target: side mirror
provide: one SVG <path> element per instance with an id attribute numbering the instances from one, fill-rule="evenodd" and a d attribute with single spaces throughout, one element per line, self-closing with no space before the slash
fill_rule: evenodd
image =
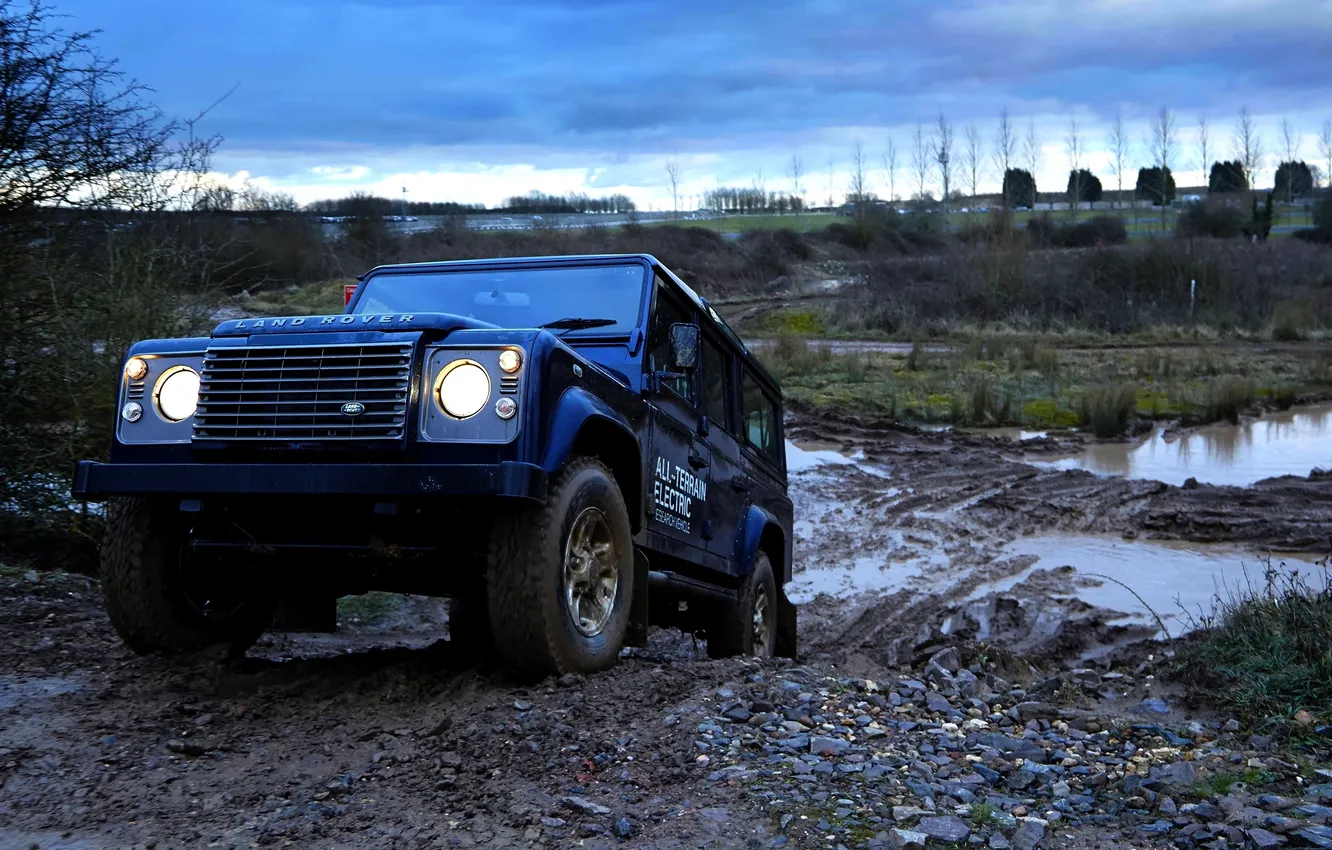
<path id="1" fill-rule="evenodd" d="M 698 357 L 699 335 L 699 329 L 697 325 L 686 323 L 675 323 L 670 326 L 670 346 L 671 368 L 682 370 L 690 370 L 696 367 Z"/>

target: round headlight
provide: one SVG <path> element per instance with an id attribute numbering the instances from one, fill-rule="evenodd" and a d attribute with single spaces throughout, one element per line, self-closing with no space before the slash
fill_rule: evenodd
<path id="1" fill-rule="evenodd" d="M 158 383 L 155 392 L 156 407 L 163 418 L 173 422 L 179 422 L 193 416 L 197 408 L 199 395 L 200 377 L 194 370 L 183 366 L 168 371 Z"/>
<path id="2" fill-rule="evenodd" d="M 484 368 L 472 361 L 456 361 L 446 368 L 438 385 L 437 394 L 439 406 L 449 415 L 459 419 L 465 419 L 478 413 L 485 405 L 490 395 L 490 380 Z"/>
<path id="3" fill-rule="evenodd" d="M 141 358 L 137 357 L 133 357 L 126 362 L 125 371 L 127 376 L 132 380 L 140 380 L 147 376 L 148 370 L 148 364 Z"/>
<path id="4" fill-rule="evenodd" d="M 521 353 L 515 349 L 505 349 L 499 354 L 498 364 L 503 372 L 508 373 L 514 373 L 521 367 L 522 359 Z"/>

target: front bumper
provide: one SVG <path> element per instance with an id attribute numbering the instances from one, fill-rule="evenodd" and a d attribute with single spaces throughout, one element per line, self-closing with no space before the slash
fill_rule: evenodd
<path id="1" fill-rule="evenodd" d="M 115 496 L 168 496 L 191 497 L 229 495 L 293 495 L 427 496 L 496 496 L 544 502 L 546 495 L 546 473 L 533 464 L 507 462 L 485 465 L 437 464 L 231 464 L 127 464 L 81 461 L 77 466 L 72 490 L 74 497 L 93 501 Z"/>

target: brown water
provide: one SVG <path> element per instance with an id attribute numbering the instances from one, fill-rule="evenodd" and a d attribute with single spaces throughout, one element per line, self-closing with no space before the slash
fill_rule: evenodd
<path id="1" fill-rule="evenodd" d="M 1169 436 L 1159 427 L 1142 441 L 1091 444 L 1079 455 L 1054 461 L 1034 460 L 1030 463 L 1044 468 L 1082 469 L 1099 474 L 1160 481 L 1179 486 L 1191 477 L 1202 483 L 1245 487 L 1263 479 L 1287 475 L 1306 477 L 1313 469 L 1332 468 L 1332 404 L 1294 409 L 1237 425 L 1212 425 L 1181 435 Z"/>
<path id="2" fill-rule="evenodd" d="M 1074 567 L 1068 594 L 1099 607 L 1123 613 L 1127 621 L 1155 624 L 1154 612 L 1174 636 L 1187 631 L 1202 614 L 1211 613 L 1216 598 L 1226 599 L 1266 586 L 1269 565 L 1278 583 L 1295 574 L 1310 587 L 1321 589 L 1327 580 L 1327 567 L 1313 555 L 1272 553 L 1264 556 L 1230 546 L 1197 544 L 1174 541 L 1126 541 L 1109 537 L 1066 535 L 1049 535 L 1017 539 L 1004 548 L 1005 557 L 1035 556 L 1036 562 L 1024 572 L 999 582 L 983 584 L 972 590 L 972 598 L 1008 590 L 1038 570 Z"/>

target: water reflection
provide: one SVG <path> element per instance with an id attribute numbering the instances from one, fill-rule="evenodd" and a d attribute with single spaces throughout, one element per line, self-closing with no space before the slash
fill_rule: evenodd
<path id="1" fill-rule="evenodd" d="M 1078 456 L 1052 461 L 1031 461 L 1033 465 L 1061 469 L 1084 469 L 1095 473 L 1161 481 L 1179 486 L 1191 477 L 1205 484 L 1247 486 L 1261 480 L 1284 475 L 1306 476 L 1314 469 L 1332 467 L 1332 446 L 1326 438 L 1332 427 L 1332 406 L 1325 405 L 1282 412 L 1240 425 L 1211 425 L 1182 436 L 1166 436 L 1164 429 L 1157 427 L 1146 439 L 1138 442 L 1092 444 Z"/>

